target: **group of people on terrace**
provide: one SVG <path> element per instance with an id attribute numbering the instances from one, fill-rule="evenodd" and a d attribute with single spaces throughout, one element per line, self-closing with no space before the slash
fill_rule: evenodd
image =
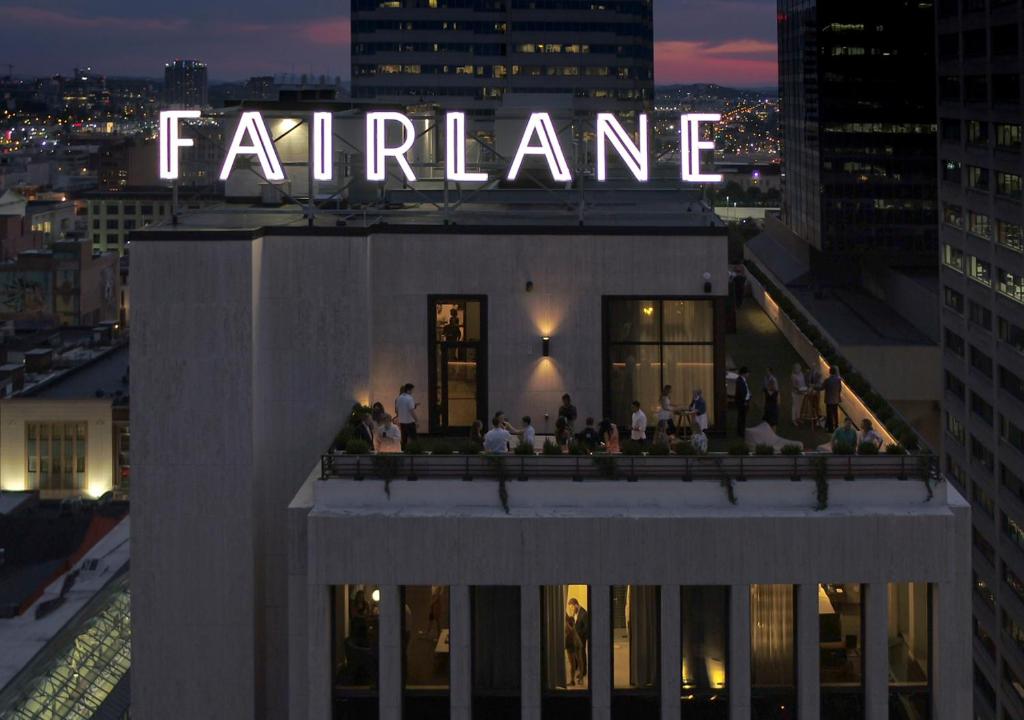
<path id="1" fill-rule="evenodd" d="M 832 435 L 829 444 L 832 449 L 853 450 L 868 442 L 880 450 L 883 441 L 869 419 L 864 419 L 859 430 L 849 417 L 840 425 L 839 406 L 842 400 L 842 382 L 837 368 L 832 366 L 824 379 L 818 369 L 806 369 L 795 363 L 791 377 L 792 396 L 791 419 L 794 425 L 806 421 L 823 428 Z M 633 400 L 628 439 L 642 447 L 658 445 L 677 450 L 680 443 L 690 444 L 699 452 L 707 452 L 708 406 L 701 389 L 694 389 L 689 403 L 684 406 L 674 403 L 672 385 L 664 385 L 656 409 L 653 437 L 649 436 L 649 420 L 639 400 Z M 382 403 L 376 401 L 369 411 L 362 414 L 354 430 L 355 437 L 365 442 L 367 447 L 380 453 L 401 452 L 416 438 L 419 421 L 413 383 L 405 383 L 394 401 L 394 415 L 387 413 Z M 622 444 L 618 425 L 607 417 L 597 421 L 591 416 L 579 424 L 579 413 L 570 395 L 565 393 L 558 408 L 553 441 L 561 453 L 584 452 L 620 453 Z M 502 454 L 511 452 L 516 445 L 535 447 L 537 433 L 530 416 L 524 415 L 516 427 L 500 409 L 492 417 L 487 425 L 481 420 L 475 420 L 469 432 L 469 440 L 487 453 Z M 752 398 L 748 367 L 740 367 L 735 380 L 734 401 L 737 413 L 737 434 L 744 439 L 747 428 L 747 412 Z M 769 366 L 763 378 L 764 422 L 774 428 L 779 423 L 780 391 L 778 380 Z M 824 415 L 819 411 L 822 397 L 825 405 Z"/>
<path id="2" fill-rule="evenodd" d="M 839 408 L 842 401 L 842 380 L 835 365 L 829 368 L 829 375 L 823 378 L 819 368 L 804 368 L 797 362 L 793 367 L 791 377 L 791 421 L 794 427 L 806 422 L 812 427 L 823 426 L 827 432 L 832 433 L 839 427 Z M 763 398 L 763 421 L 773 428 L 778 427 L 780 414 L 780 385 L 772 368 L 767 367 L 762 382 Z M 747 413 L 753 396 L 750 388 L 748 367 L 744 366 L 739 369 L 735 383 L 734 401 L 737 411 L 736 435 L 743 438 L 747 427 Z M 822 395 L 824 398 L 825 411 L 823 416 L 821 410 Z"/>

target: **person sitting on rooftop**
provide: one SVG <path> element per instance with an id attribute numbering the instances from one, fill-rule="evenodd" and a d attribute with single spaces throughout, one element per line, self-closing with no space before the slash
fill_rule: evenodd
<path id="1" fill-rule="evenodd" d="M 590 451 L 594 451 L 599 445 L 601 441 L 600 435 L 594 425 L 595 421 L 593 417 L 587 417 L 585 427 L 577 436 L 577 440 Z"/>
<path id="2" fill-rule="evenodd" d="M 400 429 L 393 424 L 391 415 L 384 414 L 383 423 L 377 432 L 376 450 L 380 453 L 397 452 L 402 452 Z"/>
<path id="3" fill-rule="evenodd" d="M 852 451 L 856 446 L 857 442 L 857 433 L 854 425 L 852 419 L 847 416 L 841 426 L 834 431 L 831 441 L 831 445 L 833 452 L 837 452 L 837 449 L 844 449 L 848 452 Z"/>
<path id="4" fill-rule="evenodd" d="M 882 437 L 873 429 L 873 425 L 870 419 L 864 418 L 861 423 L 861 432 L 860 441 L 861 443 L 868 442 L 873 443 L 875 447 L 881 449 L 883 442 Z"/>

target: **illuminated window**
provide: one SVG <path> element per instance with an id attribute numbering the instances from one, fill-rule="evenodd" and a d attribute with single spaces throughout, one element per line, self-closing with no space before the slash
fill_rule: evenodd
<path id="1" fill-rule="evenodd" d="M 996 241 L 1001 245 L 1017 252 L 1024 252 L 1024 237 L 1021 225 L 1001 220 L 996 220 Z"/>
<path id="2" fill-rule="evenodd" d="M 752 717 L 785 717 L 787 709 L 790 715 L 795 715 L 796 696 L 795 613 L 795 586 L 780 584 L 756 584 L 750 586 L 751 695 Z"/>
<path id="3" fill-rule="evenodd" d="M 1000 293 L 1020 303 L 1024 304 L 1024 278 L 1017 274 L 1002 269 L 998 269 L 998 281 L 997 288 Z"/>
<path id="4" fill-rule="evenodd" d="M 968 277 L 986 286 L 991 287 L 992 283 L 992 273 L 990 263 L 982 260 L 973 255 L 969 255 L 967 273 Z"/>
<path id="5" fill-rule="evenodd" d="M 378 585 L 354 584 L 333 587 L 333 621 L 334 635 L 332 640 L 333 668 L 332 678 L 338 702 L 354 715 L 370 717 L 376 717 L 378 700 L 379 654 L 380 590 Z"/>
<path id="6" fill-rule="evenodd" d="M 685 717 L 716 717 L 715 709 L 727 711 L 727 674 L 729 591 L 728 586 L 683 586 L 681 591 L 681 686 Z"/>
<path id="7" fill-rule="evenodd" d="M 611 587 L 612 701 L 612 718 L 657 719 L 660 714 L 659 678 L 660 658 L 660 599 L 658 586 L 623 585 Z"/>
<path id="8" fill-rule="evenodd" d="M 856 583 L 838 584 L 818 585 L 818 609 L 821 698 L 821 717 L 834 718 L 864 716 L 863 676 L 863 619 L 862 586 Z"/>
<path id="9" fill-rule="evenodd" d="M 996 173 L 996 193 L 1001 196 L 1019 200 L 1021 196 L 1022 184 L 1020 175 L 1012 173 L 1008 173 L 1000 171 Z"/>
<path id="10" fill-rule="evenodd" d="M 591 627 L 589 587 L 584 584 L 542 586 L 541 592 L 542 630 L 541 664 L 542 682 L 542 719 L 547 720 L 578 714 L 590 716 L 590 659 Z"/>
<path id="11" fill-rule="evenodd" d="M 943 263 L 948 267 L 962 273 L 964 270 L 964 252 L 958 248 L 954 247 L 946 242 L 943 247 Z"/>
<path id="12" fill-rule="evenodd" d="M 410 714 L 442 718 L 448 717 L 449 705 L 449 663 L 451 643 L 449 617 L 449 587 L 440 585 L 402 587 L 402 665 L 404 688 L 403 709 Z"/>
<path id="13" fill-rule="evenodd" d="M 87 422 L 31 422 L 26 424 L 26 468 L 29 488 L 42 490 L 63 491 L 83 491 L 86 487 L 85 473 L 87 454 Z"/>
<path id="14" fill-rule="evenodd" d="M 888 583 L 888 600 L 889 612 L 888 631 L 890 694 L 890 715 L 925 719 L 930 717 L 931 620 L 930 585 L 922 582 Z"/>
<path id="15" fill-rule="evenodd" d="M 671 385 L 678 394 L 675 398 L 676 404 L 688 405 L 693 391 L 701 389 L 707 405 L 710 424 L 714 423 L 715 374 L 714 369 L 714 313 L 712 301 L 692 300 L 606 298 L 605 303 L 605 358 L 608 384 L 604 390 L 608 417 L 622 428 L 628 428 L 632 412 L 631 402 L 638 400 L 651 418 L 665 385 Z"/>

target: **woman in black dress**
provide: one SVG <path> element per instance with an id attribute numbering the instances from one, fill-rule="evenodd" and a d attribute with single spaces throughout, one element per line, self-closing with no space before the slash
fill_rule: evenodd
<path id="1" fill-rule="evenodd" d="M 779 417 L 779 384 L 773 373 L 772 368 L 767 368 L 764 383 L 764 421 L 773 428 L 778 425 Z"/>

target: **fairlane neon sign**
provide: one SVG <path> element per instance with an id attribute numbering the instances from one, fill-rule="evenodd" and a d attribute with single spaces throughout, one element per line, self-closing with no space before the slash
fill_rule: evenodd
<path id="1" fill-rule="evenodd" d="M 406 157 L 418 136 L 412 120 L 398 111 L 367 112 L 365 120 L 366 160 L 365 178 L 377 183 L 387 178 L 389 161 L 393 162 L 407 182 L 415 182 L 417 178 Z M 639 115 L 636 143 L 613 113 L 598 113 L 596 119 L 596 177 L 599 182 L 607 181 L 609 145 L 637 182 L 647 182 L 650 176 L 650 158 L 648 150 L 648 123 L 646 114 Z M 265 179 L 272 182 L 285 180 L 285 172 L 261 113 L 247 110 L 241 114 L 222 166 L 219 179 L 228 180 L 240 156 L 255 156 Z M 553 179 L 558 182 L 571 182 L 572 176 L 550 115 L 544 111 L 530 115 L 514 157 L 505 174 L 507 180 L 516 180 L 526 158 L 533 155 L 543 158 Z M 700 152 L 714 150 L 714 141 L 700 140 L 702 124 L 720 121 L 720 115 L 712 113 L 691 113 L 680 115 L 680 176 L 683 182 L 696 183 L 721 182 L 722 175 L 700 172 Z M 180 121 L 200 118 L 200 111 L 180 110 L 160 112 L 160 178 L 173 181 L 179 177 L 179 155 L 181 150 L 195 145 L 192 139 L 180 136 Z M 445 116 L 446 141 L 445 178 L 457 182 L 487 182 L 490 178 L 487 172 L 468 172 L 466 165 L 466 120 L 463 112 L 448 112 Z M 328 182 L 334 178 L 333 157 L 333 115 L 329 112 L 313 112 L 310 126 L 310 158 L 313 179 Z M 390 124 L 404 129 L 402 142 L 388 146 L 387 131 Z"/>

